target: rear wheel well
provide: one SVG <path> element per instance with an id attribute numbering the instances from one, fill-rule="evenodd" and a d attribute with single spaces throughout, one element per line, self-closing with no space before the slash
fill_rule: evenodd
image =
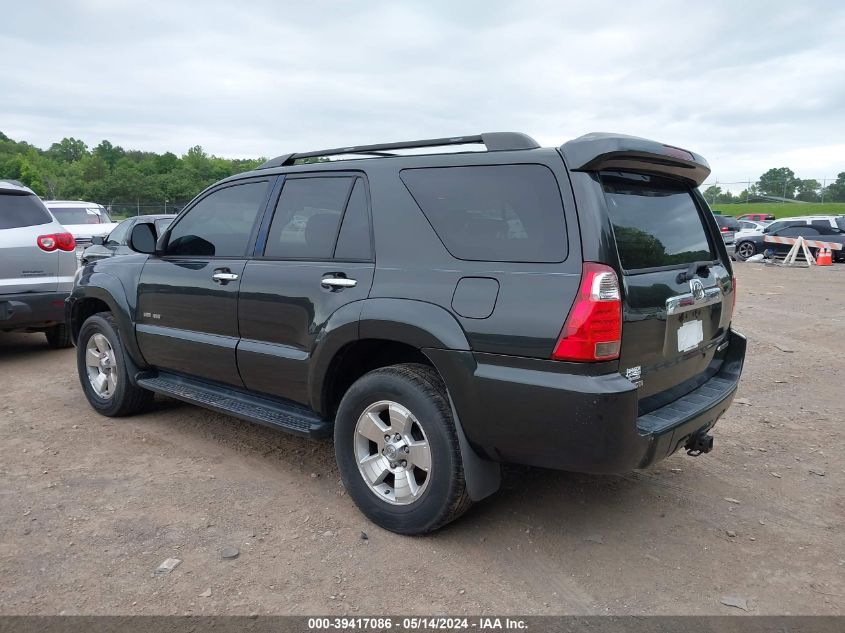
<path id="1" fill-rule="evenodd" d="M 402 363 L 417 363 L 433 367 L 432 363 L 419 349 L 407 344 L 394 341 L 377 339 L 365 339 L 348 344 L 335 355 L 327 372 L 322 391 L 322 410 L 330 417 L 334 416 L 343 396 L 351 385 L 359 378 L 372 370 Z"/>
<path id="2" fill-rule="evenodd" d="M 108 304 L 100 299 L 94 298 L 85 298 L 77 301 L 73 307 L 73 313 L 71 319 L 72 335 L 75 341 L 83 324 L 89 317 L 97 313 L 110 311 Z"/>

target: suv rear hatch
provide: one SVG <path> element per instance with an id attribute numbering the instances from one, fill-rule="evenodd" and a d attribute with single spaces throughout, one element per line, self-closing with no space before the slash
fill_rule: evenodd
<path id="1" fill-rule="evenodd" d="M 60 253 L 58 248 L 49 253 L 38 246 L 38 236 L 54 233 L 60 228 L 46 209 L 36 196 L 26 191 L 0 190 L 0 295 L 36 292 L 54 292 L 58 290 Z"/>
<path id="2" fill-rule="evenodd" d="M 686 183 L 675 178 L 620 171 L 601 171 L 598 179 L 604 195 L 608 217 L 615 239 L 623 292 L 623 321 L 619 371 L 639 386 L 639 406 L 641 415 L 663 406 L 692 391 L 716 373 L 724 355 L 733 307 L 734 290 L 730 266 L 712 215 L 701 197 Z"/>

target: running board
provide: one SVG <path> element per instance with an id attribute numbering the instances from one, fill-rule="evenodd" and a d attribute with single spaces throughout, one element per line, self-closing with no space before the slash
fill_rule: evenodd
<path id="1" fill-rule="evenodd" d="M 313 411 L 289 402 L 255 395 L 227 386 L 209 383 L 179 375 L 162 372 L 152 373 L 143 372 L 136 377 L 136 382 L 139 387 L 221 413 L 302 436 L 316 438 L 329 436 L 332 431 L 332 423 L 320 417 Z"/>

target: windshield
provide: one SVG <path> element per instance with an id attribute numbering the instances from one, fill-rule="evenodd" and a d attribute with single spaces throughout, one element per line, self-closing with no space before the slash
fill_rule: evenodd
<path id="1" fill-rule="evenodd" d="M 715 257 L 709 242 L 703 219 L 689 189 L 674 181 L 654 176 L 603 172 L 601 180 L 622 266 L 627 270 L 652 268 L 685 264 L 697 261 L 713 261 Z"/>
<path id="2" fill-rule="evenodd" d="M 156 234 L 160 236 L 173 220 L 173 218 L 167 218 L 163 219 L 155 219 L 154 223 L 156 230 Z"/>
<path id="3" fill-rule="evenodd" d="M 98 207 L 52 207 L 51 205 L 50 210 L 59 222 L 64 225 L 94 224 L 111 223 L 111 220 L 105 211 Z"/>

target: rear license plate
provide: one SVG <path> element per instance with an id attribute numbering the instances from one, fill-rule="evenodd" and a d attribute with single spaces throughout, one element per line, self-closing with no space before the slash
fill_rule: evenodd
<path id="1" fill-rule="evenodd" d="M 678 352 L 685 352 L 696 348 L 703 340 L 703 324 L 701 320 L 694 320 L 684 323 L 678 330 Z"/>

